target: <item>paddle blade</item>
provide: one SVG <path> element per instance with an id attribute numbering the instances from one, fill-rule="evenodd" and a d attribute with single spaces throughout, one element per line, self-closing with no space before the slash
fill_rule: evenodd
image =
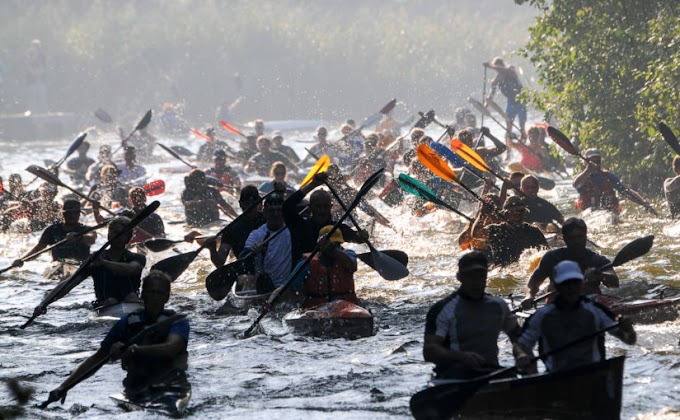
<path id="1" fill-rule="evenodd" d="M 430 147 L 437 153 L 442 157 L 447 160 L 453 165 L 457 167 L 461 167 L 465 166 L 465 161 L 461 159 L 458 155 L 444 145 L 436 142 L 433 142 Z"/>
<path id="2" fill-rule="evenodd" d="M 636 239 L 623 247 L 617 254 L 612 264 L 613 268 L 626 263 L 647 253 L 653 245 L 654 235 L 650 235 L 645 237 Z"/>
<path id="3" fill-rule="evenodd" d="M 659 129 L 665 141 L 666 141 L 676 154 L 680 155 L 680 144 L 675 134 L 664 122 L 659 122 Z"/>
<path id="4" fill-rule="evenodd" d="M 578 156 L 581 155 L 577 148 L 573 145 L 566 135 L 556 128 L 551 126 L 550 125 L 547 129 L 548 134 L 555 143 L 563 149 L 570 154 Z"/>
<path id="5" fill-rule="evenodd" d="M 31 165 L 24 170 L 46 181 L 51 184 L 59 186 L 65 185 L 52 173 L 48 170 L 37 165 Z"/>
<path id="6" fill-rule="evenodd" d="M 112 123 L 113 121 L 112 117 L 104 110 L 101 108 L 99 108 L 93 112 L 96 118 L 105 123 Z"/>
<path id="7" fill-rule="evenodd" d="M 210 297 L 217 301 L 224 299 L 228 294 L 239 275 L 245 272 L 245 264 L 241 261 L 235 261 L 217 269 L 210 273 L 206 278 L 205 285 Z"/>
<path id="8" fill-rule="evenodd" d="M 491 116 L 490 112 L 488 110 L 482 103 L 475 99 L 469 96 L 468 101 L 469 103 L 482 114 L 486 116 Z"/>
<path id="9" fill-rule="evenodd" d="M 66 153 L 66 155 L 65 159 L 77 150 L 82 144 L 87 136 L 87 132 L 84 132 L 79 134 L 79 135 L 70 146 Z"/>
<path id="10" fill-rule="evenodd" d="M 185 156 L 190 157 L 188 156 L 193 156 L 195 153 L 188 149 L 184 147 L 179 145 L 174 145 L 176 146 L 171 146 L 171 149 L 177 153 L 178 155 Z"/>
<path id="11" fill-rule="evenodd" d="M 169 275 L 172 281 L 176 280 L 188 267 L 194 260 L 203 248 L 201 247 L 196 250 L 191 252 L 181 254 L 167 258 L 158 262 L 151 267 L 152 270 L 159 270 L 164 272 Z"/>
<path id="12" fill-rule="evenodd" d="M 395 265 L 396 269 L 395 272 L 389 274 L 394 274 L 394 276 L 389 276 L 394 278 L 382 277 L 388 280 L 396 280 L 408 276 L 408 269 L 406 269 L 408 262 L 408 255 L 404 252 L 400 250 L 381 250 L 383 251 L 376 251 L 383 256 L 388 258 L 392 261 L 388 261 L 389 264 Z M 357 258 L 372 268 L 380 273 L 379 269 L 380 265 L 385 263 L 385 261 L 379 261 L 376 263 L 375 257 L 372 252 L 357 254 Z M 398 275 L 402 275 L 402 277 L 396 277 Z M 403 273 L 405 268 L 406 274 Z"/>
<path id="13" fill-rule="evenodd" d="M 211 142 L 215 141 L 209 136 L 205 134 L 194 128 L 189 129 L 192 133 L 193 134 L 210 142 Z"/>
<path id="14" fill-rule="evenodd" d="M 414 128 L 418 128 L 423 129 L 427 127 L 430 123 L 432 123 L 435 117 L 435 110 L 431 110 L 426 113 L 419 112 L 419 114 L 421 118 L 414 124 Z"/>
<path id="15" fill-rule="evenodd" d="M 380 111 L 381 114 L 386 115 L 390 113 L 395 107 L 397 103 L 397 99 L 395 98 L 394 98 L 383 107 Z"/>
<path id="16" fill-rule="evenodd" d="M 457 182 L 457 176 L 441 157 L 434 152 L 431 148 L 424 144 L 420 144 L 417 149 L 417 155 L 422 164 L 429 169 L 435 174 L 444 179 L 451 182 Z"/>
<path id="17" fill-rule="evenodd" d="M 150 108 L 138 123 L 133 131 L 137 131 L 142 130 L 147 127 L 151 120 L 152 116 L 152 111 Z"/>
<path id="18" fill-rule="evenodd" d="M 407 267 L 388 255 L 376 250 L 371 253 L 372 255 L 373 265 L 375 269 L 383 279 L 390 281 L 403 279 L 409 275 L 409 271 Z"/>
<path id="19" fill-rule="evenodd" d="M 330 164 L 330 160 L 329 156 L 324 154 L 319 159 L 307 175 L 300 184 L 300 188 L 305 186 L 312 182 L 313 179 L 316 174 L 325 172 L 328 168 Z"/>
<path id="20" fill-rule="evenodd" d="M 433 191 L 423 184 L 417 180 L 405 174 L 400 174 L 398 178 L 398 182 L 401 187 L 406 191 L 418 197 L 434 203 L 439 205 L 441 201 L 438 197 Z"/>
<path id="21" fill-rule="evenodd" d="M 171 248 L 176 244 L 183 241 L 172 240 L 163 238 L 158 238 L 156 239 L 150 239 L 144 242 L 143 245 L 144 247 L 153 252 L 161 252 L 167 250 Z"/>
<path id="22" fill-rule="evenodd" d="M 224 120 L 220 120 L 220 125 L 226 130 L 243 137 L 246 137 L 243 133 L 233 126 Z"/>
<path id="23" fill-rule="evenodd" d="M 482 171 L 487 172 L 489 171 L 489 167 L 486 163 L 481 157 L 478 153 L 461 141 L 456 139 L 451 139 L 451 149 L 460 156 L 466 161 L 476 168 Z"/>
<path id="24" fill-rule="evenodd" d="M 146 184 L 142 187 L 144 191 L 147 196 L 154 196 L 159 195 L 165 192 L 165 182 L 162 180 L 156 180 Z"/>

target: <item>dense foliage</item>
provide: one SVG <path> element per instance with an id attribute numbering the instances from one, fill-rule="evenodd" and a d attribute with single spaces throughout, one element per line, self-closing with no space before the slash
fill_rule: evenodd
<path id="1" fill-rule="evenodd" d="M 524 44 L 528 38 L 526 28 L 535 15 L 533 9 L 506 2 L 483 4 L 476 0 L 444 1 L 440 0 L 384 1 L 344 0 L 325 1 L 303 0 L 252 1 L 248 0 L 63 0 L 43 1 L 3 0 L 0 4 L 0 63 L 4 64 L 5 91 L 11 101 L 4 109 L 9 112 L 23 112 L 26 108 L 22 102 L 23 54 L 32 38 L 41 38 L 47 53 L 51 109 L 86 112 L 101 106 L 117 116 L 127 113 L 137 119 L 142 110 L 166 101 L 185 101 L 189 118 L 212 122 L 215 108 L 224 101 L 230 102 L 240 95 L 245 97 L 238 109 L 241 118 L 322 118 L 334 121 L 371 114 L 395 96 L 413 111 L 434 108 L 444 117 L 451 117 L 452 106 L 463 104 L 470 94 L 482 95 L 482 62 L 500 54 L 506 54 Z"/>
<path id="2" fill-rule="evenodd" d="M 661 179 L 670 174 L 671 149 L 666 145 L 657 129 L 659 121 L 666 121 L 676 132 L 680 134 L 680 93 L 678 89 L 680 80 L 680 2 L 673 0 L 514 0 L 519 4 L 529 3 L 542 12 L 530 29 L 531 39 L 523 52 L 535 65 L 542 90 L 529 93 L 531 101 L 548 114 L 555 116 L 565 133 L 580 136 L 582 148 L 597 146 L 605 155 L 605 163 L 632 185 L 654 195 L 660 192 Z"/>

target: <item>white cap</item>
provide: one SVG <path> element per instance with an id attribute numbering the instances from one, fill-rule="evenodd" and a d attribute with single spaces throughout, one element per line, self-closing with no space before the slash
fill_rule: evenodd
<path id="1" fill-rule="evenodd" d="M 561 284 L 567 281 L 572 280 L 584 280 L 584 276 L 578 264 L 573 261 L 566 260 L 559 263 L 554 267 L 552 279 L 555 284 Z"/>

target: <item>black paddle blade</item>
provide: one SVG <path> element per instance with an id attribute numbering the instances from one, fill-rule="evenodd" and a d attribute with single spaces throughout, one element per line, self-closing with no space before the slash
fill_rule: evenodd
<path id="1" fill-rule="evenodd" d="M 386 115 L 390 113 L 395 107 L 397 103 L 397 99 L 395 98 L 394 98 L 383 107 L 380 111 L 381 114 Z"/>
<path id="2" fill-rule="evenodd" d="M 24 170 L 47 182 L 54 185 L 60 186 L 64 185 L 55 175 L 48 170 L 37 165 L 31 165 Z"/>
<path id="3" fill-rule="evenodd" d="M 567 137 L 567 136 L 555 127 L 549 126 L 547 131 L 552 140 L 563 149 L 570 154 L 578 156 L 580 155 L 580 153 Z"/>
<path id="4" fill-rule="evenodd" d="M 147 127 L 151 120 L 152 116 L 152 111 L 150 108 L 139 122 L 135 128 L 135 131 L 142 130 Z"/>
<path id="5" fill-rule="evenodd" d="M 182 146 L 171 146 L 171 149 L 181 156 L 193 156 L 195 153 Z"/>
<path id="6" fill-rule="evenodd" d="M 101 108 L 99 108 L 93 112 L 96 118 L 105 123 L 112 123 L 113 121 L 112 117 L 104 110 Z"/>
<path id="7" fill-rule="evenodd" d="M 78 137 L 76 138 L 67 151 L 66 155 L 67 157 L 69 156 L 79 148 L 82 144 L 87 136 L 87 132 L 82 132 L 84 133 L 80 133 Z"/>
<path id="8" fill-rule="evenodd" d="M 647 253 L 653 245 L 654 235 L 651 235 L 636 239 L 624 246 L 617 254 L 612 264 L 612 266 L 616 267 L 626 263 Z"/>
<path id="9" fill-rule="evenodd" d="M 675 134 L 664 122 L 659 122 L 659 129 L 665 141 L 666 141 L 676 154 L 680 155 L 680 144 Z"/>
<path id="10" fill-rule="evenodd" d="M 231 263 L 215 270 L 208 275 L 205 282 L 208 293 L 210 297 L 217 301 L 224 299 L 228 294 L 239 275 L 245 272 L 245 264 L 241 261 L 235 261 Z"/>
<path id="11" fill-rule="evenodd" d="M 183 240 L 173 240 L 162 238 L 155 239 L 150 239 L 144 242 L 143 245 L 144 247 L 152 252 L 161 252 L 169 249 L 173 246 L 178 243 L 183 242 Z"/>
<path id="12" fill-rule="evenodd" d="M 155 264 L 150 268 L 153 270 L 159 270 L 164 272 L 170 276 L 171 280 L 174 281 L 185 271 L 198 255 L 203 248 L 201 247 L 194 251 L 173 256 L 160 261 Z"/>
<path id="13" fill-rule="evenodd" d="M 399 250 L 381 250 L 382 253 L 388 256 L 398 262 L 405 267 L 407 267 L 409 259 L 407 254 L 403 251 Z M 357 254 L 357 258 L 375 270 L 374 262 L 370 251 L 365 253 Z"/>

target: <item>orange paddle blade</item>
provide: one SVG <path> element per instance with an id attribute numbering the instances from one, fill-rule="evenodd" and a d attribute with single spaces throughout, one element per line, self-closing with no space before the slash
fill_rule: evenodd
<path id="1" fill-rule="evenodd" d="M 243 133 L 233 126 L 224 120 L 220 120 L 220 125 L 226 130 L 244 137 L 246 137 Z"/>
<path id="2" fill-rule="evenodd" d="M 304 179 L 300 185 L 300 189 L 301 188 L 311 183 L 313 179 L 316 174 L 325 172 L 328 168 L 330 164 L 330 160 L 329 156 L 324 154 L 319 159 Z"/>
<path id="3" fill-rule="evenodd" d="M 194 128 L 191 128 L 191 132 L 198 137 L 202 138 L 212 143 L 213 139 L 205 134 Z"/>
<path id="4" fill-rule="evenodd" d="M 417 149 L 417 155 L 422 164 L 432 171 L 436 175 L 450 182 L 458 182 L 456 174 L 441 157 L 434 152 L 431 148 L 424 144 L 420 144 Z"/>
<path id="5" fill-rule="evenodd" d="M 489 167 L 484 161 L 478 153 L 468 146 L 459 140 L 455 139 L 451 139 L 451 149 L 473 166 L 478 169 L 485 172 L 489 172 Z"/>

